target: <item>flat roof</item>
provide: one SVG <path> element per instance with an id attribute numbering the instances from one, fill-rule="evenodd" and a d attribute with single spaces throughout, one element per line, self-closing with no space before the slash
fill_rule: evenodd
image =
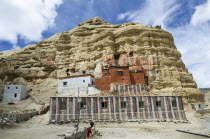
<path id="1" fill-rule="evenodd" d="M 85 98 L 98 97 L 102 98 L 103 97 L 182 97 L 179 95 L 172 95 L 174 96 L 166 95 L 138 95 L 134 96 L 136 95 L 133 95 L 129 96 L 83 96 L 79 97 L 80 98 Z M 78 98 L 77 96 L 55 96 L 53 97 L 49 97 L 52 98 Z"/>
<path id="2" fill-rule="evenodd" d="M 83 75 L 77 75 L 64 77 L 58 77 L 58 79 L 65 79 L 72 78 L 81 77 L 90 76 L 94 78 L 95 77 L 91 74 L 87 74 Z"/>
<path id="3" fill-rule="evenodd" d="M 110 66 L 110 68 L 129 68 L 129 66 Z"/>

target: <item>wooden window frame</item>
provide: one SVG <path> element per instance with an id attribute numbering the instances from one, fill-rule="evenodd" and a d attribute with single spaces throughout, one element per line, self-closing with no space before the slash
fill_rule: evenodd
<path id="1" fill-rule="evenodd" d="M 121 101 L 121 108 L 127 108 L 127 102 L 125 101 Z"/>
<path id="2" fill-rule="evenodd" d="M 101 101 L 101 108 L 103 109 L 107 109 L 108 107 L 108 102 L 107 101 L 103 101 L 102 103 Z"/>
<path id="3" fill-rule="evenodd" d="M 176 100 L 172 100 L 172 107 L 177 107 L 177 105 Z"/>
<path id="4" fill-rule="evenodd" d="M 117 75 L 119 76 L 123 76 L 123 71 L 117 71 Z"/>
<path id="5" fill-rule="evenodd" d="M 145 106 L 144 101 L 139 101 L 139 108 L 145 108 Z"/>
<path id="6" fill-rule="evenodd" d="M 156 101 L 156 107 L 161 107 L 161 101 Z"/>

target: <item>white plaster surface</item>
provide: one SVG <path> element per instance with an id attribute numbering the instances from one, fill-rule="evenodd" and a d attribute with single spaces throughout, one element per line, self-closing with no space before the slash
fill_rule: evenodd
<path id="1" fill-rule="evenodd" d="M 89 95 L 101 93 L 99 92 L 102 92 L 94 87 L 88 87 L 88 93 Z"/>
<path id="2" fill-rule="evenodd" d="M 65 94 L 67 93 L 73 96 L 87 95 L 92 94 L 100 93 L 100 91 L 93 87 L 94 86 L 88 87 L 88 85 L 92 85 L 94 82 L 94 78 L 90 76 L 84 76 L 82 77 L 78 77 L 63 79 L 58 81 L 58 94 L 62 94 L 65 93 Z M 64 82 L 67 82 L 67 85 L 64 85 Z"/>
<path id="3" fill-rule="evenodd" d="M 3 101 L 10 101 L 17 100 L 21 100 L 25 98 L 26 98 L 27 94 L 26 87 L 25 85 L 6 85 L 4 90 L 4 94 Z"/>

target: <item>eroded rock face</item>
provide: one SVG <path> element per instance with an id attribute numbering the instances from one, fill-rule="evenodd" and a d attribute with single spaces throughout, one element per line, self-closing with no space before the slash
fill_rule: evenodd
<path id="1" fill-rule="evenodd" d="M 173 36 L 168 32 L 160 28 L 160 26 L 154 27 L 145 26 L 139 23 L 127 23 L 119 25 L 114 25 L 103 20 L 98 17 L 95 17 L 81 23 L 75 28 L 71 30 L 56 34 L 50 38 L 44 40 L 36 44 L 29 45 L 22 49 L 10 52 L 2 52 L 0 55 L 0 90 L 3 94 L 3 88 L 5 84 L 23 82 L 30 85 L 31 93 L 37 85 L 37 81 L 44 80 L 51 78 L 56 82 L 57 78 L 71 75 L 90 74 L 96 73 L 96 76 L 100 76 L 99 67 L 94 71 L 96 64 L 102 60 L 104 56 L 108 56 L 112 57 L 117 54 L 117 55 L 128 54 L 132 51 L 132 56 L 147 61 L 143 66 L 148 67 L 149 85 L 148 87 L 151 94 L 177 94 L 186 95 L 190 93 L 200 93 L 192 76 L 188 71 L 181 59 L 181 55 L 175 46 Z M 51 89 L 46 83 L 46 88 Z"/>

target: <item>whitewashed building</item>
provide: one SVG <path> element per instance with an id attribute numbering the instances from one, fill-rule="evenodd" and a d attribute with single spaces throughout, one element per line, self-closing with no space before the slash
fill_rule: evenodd
<path id="1" fill-rule="evenodd" d="M 73 96 L 89 95 L 92 94 L 100 93 L 100 91 L 94 87 L 95 83 L 94 78 L 94 76 L 90 74 L 86 75 L 80 75 L 65 77 L 59 78 L 58 85 L 58 94 L 69 94 Z"/>
<path id="2" fill-rule="evenodd" d="M 21 85 L 16 84 L 12 85 L 6 85 L 4 90 L 4 94 L 3 101 L 8 101 L 21 100 L 27 97 L 26 85 L 25 87 L 25 85 Z"/>

